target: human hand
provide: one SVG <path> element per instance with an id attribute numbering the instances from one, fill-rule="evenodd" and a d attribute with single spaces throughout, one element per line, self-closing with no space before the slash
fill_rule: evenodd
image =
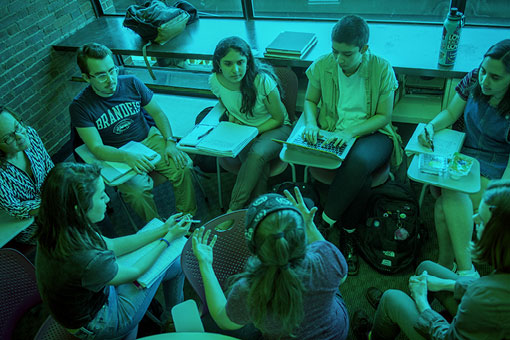
<path id="1" fill-rule="evenodd" d="M 428 124 L 426 124 L 423 130 L 418 136 L 418 140 L 419 144 L 428 148 L 433 148 L 434 129 L 431 123 Z"/>
<path id="2" fill-rule="evenodd" d="M 126 152 L 124 159 L 124 162 L 130 166 L 137 174 L 146 173 L 153 171 L 156 167 L 150 162 L 155 156 L 150 157 L 146 155 L 139 153 L 130 152 Z"/>
<path id="3" fill-rule="evenodd" d="M 319 137 L 320 130 L 316 124 L 308 124 L 310 125 L 306 125 L 303 131 L 302 138 L 306 140 L 308 142 L 312 144 L 316 144 Z"/>
<path id="4" fill-rule="evenodd" d="M 416 276 L 411 276 L 409 279 L 409 287 L 411 295 L 417 304 L 422 304 L 426 301 L 428 305 L 427 296 L 427 278 L 428 274 L 425 270 L 422 275 Z"/>
<path id="5" fill-rule="evenodd" d="M 327 138 L 325 140 L 321 145 L 333 143 L 334 147 L 341 146 L 346 142 L 352 138 L 354 136 L 352 132 L 346 129 L 344 130 L 338 130 L 334 132 Z"/>
<path id="6" fill-rule="evenodd" d="M 217 238 L 216 234 L 208 244 L 208 242 L 211 230 L 208 230 L 204 233 L 205 227 L 200 227 L 193 232 L 192 239 L 192 247 L 194 255 L 196 256 L 199 263 L 199 265 L 203 265 L 212 266 L 213 260 L 213 248 Z"/>
<path id="7" fill-rule="evenodd" d="M 171 142 L 169 144 L 168 142 L 163 157 L 163 158 L 167 165 L 168 164 L 169 164 L 170 159 L 173 159 L 177 167 L 181 168 L 182 169 L 186 167 L 192 163 L 192 161 L 188 155 L 184 152 L 176 148 L 176 147 L 175 143 Z"/>
<path id="8" fill-rule="evenodd" d="M 294 187 L 294 193 L 296 197 L 295 199 L 288 190 L 284 190 L 284 194 L 289 201 L 300 211 L 304 219 L 305 225 L 308 227 L 315 226 L 313 220 L 314 216 L 318 209 L 317 207 L 313 207 L 310 209 L 307 208 L 305 204 L 301 193 L 298 187 Z"/>
<path id="9" fill-rule="evenodd" d="M 190 217 L 182 218 L 178 223 L 175 219 L 183 214 L 181 213 L 174 215 L 166 221 L 164 225 L 167 229 L 167 233 L 164 237 L 171 241 L 186 235 L 189 230 L 191 226 Z"/>

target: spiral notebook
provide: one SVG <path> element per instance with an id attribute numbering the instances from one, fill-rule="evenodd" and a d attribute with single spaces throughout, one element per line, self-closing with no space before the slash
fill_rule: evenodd
<path id="1" fill-rule="evenodd" d="M 224 121 L 215 126 L 199 124 L 185 137 L 178 143 L 178 147 L 184 151 L 188 151 L 190 148 L 205 151 L 220 157 L 236 157 L 246 145 L 258 135 L 258 129 L 252 126 L 242 125 Z"/>

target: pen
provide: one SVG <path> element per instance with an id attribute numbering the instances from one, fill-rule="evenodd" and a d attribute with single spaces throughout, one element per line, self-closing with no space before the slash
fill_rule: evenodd
<path id="1" fill-rule="evenodd" d="M 428 131 L 425 126 L 424 130 L 425 128 L 425 136 L 430 147 L 432 151 L 433 153 L 434 151 L 434 145 L 432 139 L 431 140 L 430 135 Z"/>

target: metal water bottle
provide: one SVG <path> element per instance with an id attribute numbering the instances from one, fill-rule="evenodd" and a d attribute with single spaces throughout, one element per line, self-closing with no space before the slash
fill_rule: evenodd
<path id="1" fill-rule="evenodd" d="M 464 23 L 464 16 L 462 12 L 459 12 L 457 8 L 453 7 L 448 14 L 443 26 L 443 30 L 441 43 L 438 64 L 445 66 L 451 66 L 454 64 L 457 53 L 460 37 L 461 28 L 463 27 Z"/>

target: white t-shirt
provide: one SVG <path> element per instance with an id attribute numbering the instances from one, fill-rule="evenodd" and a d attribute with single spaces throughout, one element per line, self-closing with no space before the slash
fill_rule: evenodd
<path id="1" fill-rule="evenodd" d="M 219 82 L 215 73 L 212 73 L 208 80 L 212 93 L 221 100 L 229 113 L 246 125 L 257 127 L 264 123 L 272 117 L 264 104 L 264 100 L 277 86 L 276 82 L 269 76 L 263 73 L 259 73 L 256 77 L 254 81 L 257 92 L 257 96 L 252 115 L 240 112 L 242 104 L 242 95 L 240 90 L 231 90 L 226 88 Z M 285 112 L 284 121 L 287 125 L 289 121 L 287 113 Z"/>
<path id="2" fill-rule="evenodd" d="M 367 99 L 366 94 L 365 79 L 360 76 L 358 71 L 349 77 L 345 75 L 340 67 L 338 67 L 339 81 L 339 100 L 337 104 L 338 118 L 336 125 L 336 130 L 342 130 L 358 124 L 366 120 L 368 116 L 367 109 Z"/>

